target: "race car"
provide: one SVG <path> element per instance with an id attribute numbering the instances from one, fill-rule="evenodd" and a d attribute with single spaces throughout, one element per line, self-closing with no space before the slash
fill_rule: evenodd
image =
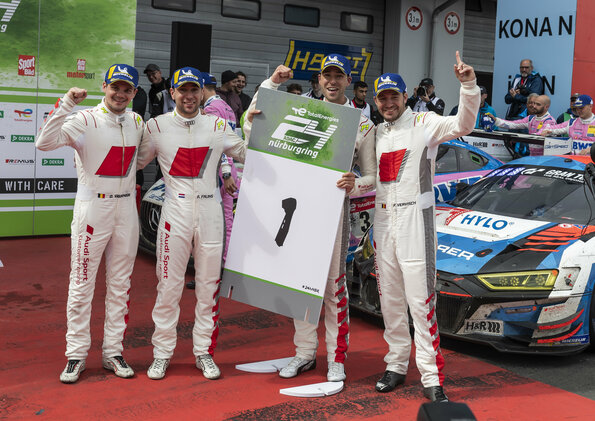
<path id="1" fill-rule="evenodd" d="M 437 299 L 436 312 L 440 331 L 442 335 L 488 344 L 503 352 L 569 354 L 581 351 L 594 342 L 595 303 L 593 299 L 595 279 L 595 198 L 585 182 L 585 165 L 591 161 L 587 156 L 560 156 L 526 157 L 513 161 L 491 172 L 473 185 L 461 191 L 450 203 L 436 206 L 437 246 Z M 351 305 L 375 314 L 381 314 L 373 267 L 373 230 L 369 230 L 355 254 L 354 277 L 350 285 Z"/>

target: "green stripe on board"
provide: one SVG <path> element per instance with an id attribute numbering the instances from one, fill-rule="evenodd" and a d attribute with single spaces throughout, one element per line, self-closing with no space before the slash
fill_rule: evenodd
<path id="1" fill-rule="evenodd" d="M 22 212 L 6 212 L 0 213 L 0 237 L 33 235 L 33 211 L 24 211 Z"/>
<path id="2" fill-rule="evenodd" d="M 68 234 L 71 232 L 71 223 L 73 216 L 73 210 L 49 210 L 47 211 L 36 211 L 34 214 L 34 235 Z"/>
<path id="3" fill-rule="evenodd" d="M 2 237 L 63 234 L 70 234 L 70 226 L 73 214 L 72 210 L 56 210 L 54 211 L 44 211 L 0 212 L 0 237 Z"/>
<path id="4" fill-rule="evenodd" d="M 0 86 L 0 90 L 18 92 L 28 92 L 51 93 L 55 93 L 58 95 L 63 96 L 66 91 L 61 91 L 53 89 L 42 89 L 30 88 L 14 87 L 10 87 Z M 105 94 L 99 91 L 97 92 L 92 92 L 88 91 L 88 95 L 99 95 L 103 96 Z"/>
<path id="5" fill-rule="evenodd" d="M 300 290 L 283 285 L 270 281 L 265 280 L 260 278 L 249 275 L 236 271 L 231 270 L 226 268 L 224 268 L 224 272 L 225 271 L 249 278 L 257 280 L 261 282 L 266 283 L 280 287 L 316 298 L 318 299 L 322 299 L 322 297 Z"/>
<path id="6" fill-rule="evenodd" d="M 265 153 L 274 156 L 287 159 L 292 160 L 306 164 L 335 171 L 342 173 L 348 172 L 350 171 L 343 171 L 343 170 L 332 167 L 317 164 L 309 162 L 292 157 L 280 154 L 275 153 L 267 150 L 259 149 L 254 147 L 248 146 L 248 149 L 254 150 L 255 151 Z"/>
<path id="7" fill-rule="evenodd" d="M 67 198 L 63 199 L 38 199 L 16 200 L 0 200 L 0 207 L 20 207 L 43 206 L 65 206 L 74 205 L 75 198 Z"/>
<path id="8" fill-rule="evenodd" d="M 22 103 L 31 104 L 35 103 L 40 104 L 55 104 L 58 99 L 62 97 L 62 95 L 54 97 L 28 96 L 4 95 L 0 95 L 0 102 L 13 103 Z M 96 99 L 88 99 L 77 105 L 84 106 L 94 106 L 98 104 L 102 100 Z"/>

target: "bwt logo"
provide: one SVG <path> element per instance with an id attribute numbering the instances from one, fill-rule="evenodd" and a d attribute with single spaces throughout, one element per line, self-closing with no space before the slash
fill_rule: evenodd
<path id="1" fill-rule="evenodd" d="M 86 60 L 84 59 L 77 59 L 77 71 L 84 72 L 86 69 Z"/>
<path id="2" fill-rule="evenodd" d="M 287 141 L 297 144 L 302 144 L 315 141 L 314 149 L 322 149 L 332 135 L 337 130 L 337 125 L 332 124 L 324 131 L 316 130 L 319 124 L 318 121 L 305 118 L 299 116 L 287 115 L 284 122 L 280 124 L 271 136 L 272 138 L 280 140 Z M 290 136 L 289 132 L 293 133 Z"/>
<path id="3" fill-rule="evenodd" d="M 28 55 L 19 55 L 18 66 L 18 75 L 25 76 L 35 76 L 35 63 L 36 57 Z"/>
<path id="4" fill-rule="evenodd" d="M 18 116 L 22 118 L 22 117 L 29 118 L 32 116 L 33 112 L 33 110 L 31 109 L 27 109 L 23 110 L 14 110 L 15 113 L 19 115 Z"/>
<path id="5" fill-rule="evenodd" d="M 590 148 L 593 143 L 591 142 L 587 142 L 573 141 L 572 149 L 577 150 L 581 150 L 585 149 Z"/>

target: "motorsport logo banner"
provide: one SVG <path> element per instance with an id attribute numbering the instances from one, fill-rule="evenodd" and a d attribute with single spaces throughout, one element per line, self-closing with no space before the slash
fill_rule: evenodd
<path id="1" fill-rule="evenodd" d="M 345 191 L 335 185 L 344 173 L 350 171 L 361 114 L 359 109 L 339 105 L 264 88 L 259 88 L 256 106 L 262 113 L 254 117 L 243 175 L 221 286 L 221 295 L 260 308 L 300 320 L 316 323 L 320 314 L 334 245 L 345 199 Z"/>
<path id="2" fill-rule="evenodd" d="M 344 172 L 350 171 L 355 143 L 347 143 L 346 139 L 353 138 L 358 129 L 361 110 L 274 90 L 263 88 L 258 93 L 258 101 L 255 107 L 263 112 L 255 117 L 250 140 L 249 148 L 305 163 Z"/>
<path id="3" fill-rule="evenodd" d="M 284 65 L 291 68 L 294 73 L 294 79 L 303 80 L 309 80 L 313 73 L 319 72 L 321 67 L 321 63 L 324 57 L 330 54 L 340 54 L 346 57 L 350 62 L 352 69 L 351 75 L 354 81 L 360 80 L 364 80 L 373 52 L 366 49 L 366 47 L 360 47 L 344 45 L 304 41 L 291 39 L 288 52 L 285 60 Z"/>

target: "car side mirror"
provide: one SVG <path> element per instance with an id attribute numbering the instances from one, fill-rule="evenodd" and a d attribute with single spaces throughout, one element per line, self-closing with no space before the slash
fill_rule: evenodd
<path id="1" fill-rule="evenodd" d="M 469 184 L 465 182 L 457 182 L 455 186 L 456 194 L 455 192 L 455 197 L 459 195 L 470 187 L 470 184 Z"/>

